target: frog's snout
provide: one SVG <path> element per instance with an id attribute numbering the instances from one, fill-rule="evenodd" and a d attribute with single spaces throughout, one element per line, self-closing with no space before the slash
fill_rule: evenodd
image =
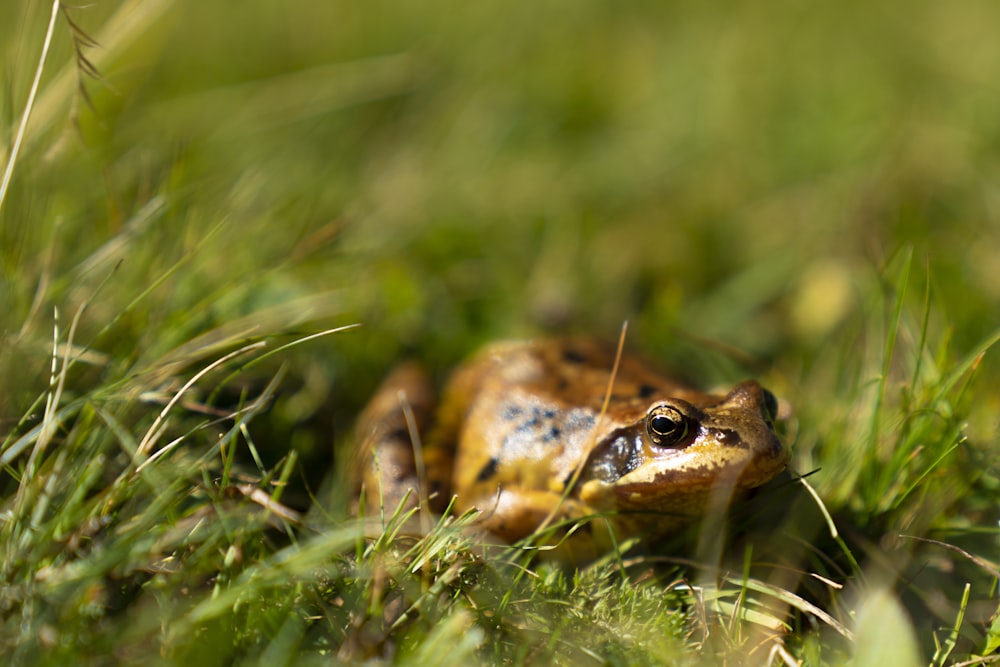
<path id="1" fill-rule="evenodd" d="M 774 394 L 763 388 L 757 381 L 749 380 L 741 383 L 732 389 L 722 402 L 723 405 L 736 407 L 761 414 L 767 422 L 772 422 L 778 418 L 779 408 L 779 403 Z"/>

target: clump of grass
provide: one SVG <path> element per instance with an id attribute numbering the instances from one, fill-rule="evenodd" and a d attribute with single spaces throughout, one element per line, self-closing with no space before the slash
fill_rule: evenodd
<path id="1" fill-rule="evenodd" d="M 162 406 L 156 407 L 160 386 L 137 392 L 134 380 L 114 382 L 70 398 L 67 385 L 79 351 L 71 338 L 76 321 L 67 340 L 55 340 L 50 388 L 44 397 L 45 410 L 38 421 L 28 416 L 8 436 L 0 453 L 7 474 L 0 562 L 4 578 L 5 653 L 22 662 L 66 659 L 88 645 L 94 656 L 116 654 L 125 657 L 162 631 L 164 603 L 179 604 L 194 591 L 218 585 L 243 558 L 255 559 L 274 545 L 266 530 L 270 524 L 287 536 L 291 514 L 273 510 L 295 466 L 294 451 L 274 471 L 260 469 L 246 481 L 237 484 L 233 453 L 241 444 L 257 454 L 246 429 L 249 421 L 272 401 L 277 381 L 228 410 L 190 399 L 195 381 L 218 377 L 228 362 L 264 346 L 261 342 L 242 347 L 201 369 Z M 208 414 L 198 422 L 184 417 L 178 434 L 171 422 L 178 411 Z M 171 596 L 157 602 L 157 590 L 168 590 Z"/>
<path id="2" fill-rule="evenodd" d="M 943 333 L 930 289 L 931 275 L 923 276 L 925 288 L 918 298 L 911 298 L 911 253 L 906 249 L 886 266 L 868 295 L 866 327 L 856 332 L 858 343 L 843 347 L 835 378 L 848 398 L 809 416 L 811 434 L 799 440 L 799 457 L 805 466 L 821 466 L 809 479 L 832 514 L 825 514 L 831 536 L 843 557 L 839 566 L 829 569 L 837 557 L 812 561 L 827 563 L 815 571 L 847 585 L 852 592 L 829 600 L 838 607 L 853 598 L 859 609 L 881 605 L 908 639 L 895 648 L 916 660 L 923 650 L 933 664 L 946 664 L 959 644 L 968 657 L 992 653 L 988 627 L 995 612 L 995 565 L 966 553 L 965 563 L 958 563 L 940 552 L 965 545 L 974 553 L 990 553 L 996 530 L 969 529 L 977 514 L 969 509 L 993 493 L 998 474 L 989 460 L 991 444 L 970 439 L 968 420 L 982 379 L 976 376 L 985 356 L 1000 339 L 1000 332 L 993 332 L 966 354 L 954 355 L 946 326 Z M 876 636 L 858 637 L 857 651 L 878 654 Z M 979 612 L 974 620 L 968 616 L 971 589 Z M 908 615 L 899 605 L 905 599 Z"/>

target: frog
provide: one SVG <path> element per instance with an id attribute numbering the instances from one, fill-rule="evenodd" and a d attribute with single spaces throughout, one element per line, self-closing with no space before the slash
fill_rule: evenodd
<path id="1" fill-rule="evenodd" d="M 404 362 L 388 375 L 358 420 L 356 438 L 360 445 L 360 478 L 368 506 L 386 512 L 423 506 L 435 513 L 479 511 L 477 524 L 506 544 L 522 542 L 551 526 L 571 526 L 589 544 L 577 551 L 596 554 L 624 538 L 653 539 L 677 531 L 722 499 L 726 502 L 770 481 L 785 468 L 788 451 L 779 434 L 779 400 L 755 380 L 746 380 L 723 392 L 705 392 L 662 372 L 644 358 L 591 338 L 541 338 L 489 344 L 455 370 L 445 384 L 438 402 L 428 371 L 415 362 Z"/>

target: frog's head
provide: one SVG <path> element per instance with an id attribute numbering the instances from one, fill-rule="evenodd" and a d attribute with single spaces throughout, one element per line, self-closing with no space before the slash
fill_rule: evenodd
<path id="1" fill-rule="evenodd" d="M 595 508 L 692 513 L 699 511 L 708 495 L 717 489 L 745 490 L 764 484 L 785 467 L 786 451 L 773 429 L 779 407 L 774 396 L 753 380 L 737 386 L 725 396 L 712 398 L 697 405 L 679 398 L 658 398 L 651 403 L 643 416 L 612 431 L 594 447 L 582 472 L 580 494 L 582 500 Z"/>

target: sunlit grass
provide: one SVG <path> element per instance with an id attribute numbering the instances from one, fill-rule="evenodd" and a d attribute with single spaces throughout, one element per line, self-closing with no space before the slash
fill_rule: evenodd
<path id="1" fill-rule="evenodd" d="M 208 2 L 101 2 L 58 16 L 29 122 L 21 128 L 52 4 L 0 7 L 3 89 L 0 143 L 11 178 L 0 213 L 0 653 L 13 664 L 120 661 L 213 664 L 382 660 L 407 664 L 948 664 L 996 659 L 1000 638 L 997 616 L 998 378 L 1000 228 L 995 217 L 1000 105 L 997 9 L 986 2 L 944 8 L 890 2 L 836 7 L 675 5 L 544 2 L 523 9 L 498 3 L 244 3 L 238 11 Z M 487 339 L 571 332 L 613 338 L 627 318 L 630 345 L 708 387 L 756 376 L 790 404 L 791 470 L 745 503 L 662 545 L 631 545 L 581 568 L 564 568 L 524 545 L 498 546 L 475 530 L 475 514 L 441 519 L 423 536 L 403 512 L 354 517 L 347 469 L 352 419 L 395 358 L 417 356 L 443 381 L 448 368 Z"/>

